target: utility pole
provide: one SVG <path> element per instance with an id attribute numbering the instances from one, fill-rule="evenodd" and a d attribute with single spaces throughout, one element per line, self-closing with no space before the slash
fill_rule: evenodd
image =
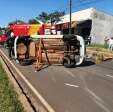
<path id="1" fill-rule="evenodd" d="M 72 0 L 69 0 L 69 4 L 70 14 L 69 13 L 70 17 L 69 28 L 69 34 L 71 34 L 72 33 L 71 28 L 72 15 Z"/>
<path id="2" fill-rule="evenodd" d="M 17 17 L 16 19 L 16 25 L 18 22 Z"/>

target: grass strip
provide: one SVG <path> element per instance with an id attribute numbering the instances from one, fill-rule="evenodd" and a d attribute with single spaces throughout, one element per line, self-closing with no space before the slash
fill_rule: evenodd
<path id="1" fill-rule="evenodd" d="M 8 79 L 8 78 L 3 68 L 2 67 L 1 62 L 0 64 L 0 112 L 22 112 L 23 110 L 21 105 L 19 101 L 18 102 L 18 97 L 15 91 L 14 90 L 13 86 Z"/>

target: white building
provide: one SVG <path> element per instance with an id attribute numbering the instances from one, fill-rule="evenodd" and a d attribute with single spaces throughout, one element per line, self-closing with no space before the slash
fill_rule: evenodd
<path id="1" fill-rule="evenodd" d="M 73 23 L 75 20 L 77 23 L 77 27 L 75 28 L 75 32 L 73 33 L 78 34 L 84 36 L 90 35 L 92 38 L 92 42 L 94 43 L 98 43 L 103 44 L 104 42 L 104 38 L 107 37 L 113 37 L 113 16 L 110 15 L 105 13 L 106 12 L 99 11 L 93 8 L 89 8 L 89 9 L 84 10 L 72 13 L 72 19 Z M 59 25 L 62 24 L 69 23 L 69 14 L 66 15 L 62 17 L 61 18 L 61 22 L 60 20 L 57 24 Z"/>

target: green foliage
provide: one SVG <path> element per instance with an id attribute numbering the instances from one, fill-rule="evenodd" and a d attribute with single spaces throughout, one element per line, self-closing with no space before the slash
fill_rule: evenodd
<path id="1" fill-rule="evenodd" d="M 30 24 L 39 24 L 39 22 L 38 21 L 34 19 L 31 19 L 27 22 Z"/>
<path id="2" fill-rule="evenodd" d="M 0 112 L 22 112 L 22 107 L 20 103 L 18 102 L 17 98 L 17 94 L 14 92 L 13 87 L 9 82 L 6 74 L 2 68 L 1 63 L 0 65 Z"/>
<path id="3" fill-rule="evenodd" d="M 88 45 L 87 47 L 100 48 L 105 48 L 106 50 L 107 46 L 104 44 L 93 44 L 95 43 Z"/>
<path id="4" fill-rule="evenodd" d="M 54 12 L 49 14 L 49 17 L 51 21 L 52 24 L 52 22 L 56 22 L 60 21 L 60 17 L 63 16 L 64 16 L 65 13 L 64 12 L 60 12 L 56 11 Z"/>
<path id="5" fill-rule="evenodd" d="M 38 15 L 39 16 L 35 18 L 37 18 L 43 22 L 46 23 L 49 19 L 49 14 L 45 12 L 42 12 L 42 13 Z"/>
<path id="6" fill-rule="evenodd" d="M 65 12 L 60 11 L 62 12 L 57 11 L 50 13 L 42 12 L 42 13 L 38 15 L 39 16 L 35 18 L 37 18 L 43 22 L 46 23 L 49 21 L 52 23 L 54 22 L 58 22 L 59 21 L 61 16 L 64 16 Z"/>
<path id="7" fill-rule="evenodd" d="M 4 34 L 3 33 L 1 29 L 0 30 L 0 35 Z"/>
<path id="8" fill-rule="evenodd" d="M 5 34 L 6 30 L 6 28 L 0 28 L 0 35 L 1 35 Z"/>

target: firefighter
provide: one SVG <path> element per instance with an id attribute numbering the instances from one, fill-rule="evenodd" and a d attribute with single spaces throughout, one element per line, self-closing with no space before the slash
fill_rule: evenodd
<path id="1" fill-rule="evenodd" d="M 14 46 L 14 34 L 11 30 L 7 32 L 8 41 L 7 39 L 8 52 L 9 58 L 12 59 L 12 55 L 14 54 L 14 48 L 13 50 Z"/>

